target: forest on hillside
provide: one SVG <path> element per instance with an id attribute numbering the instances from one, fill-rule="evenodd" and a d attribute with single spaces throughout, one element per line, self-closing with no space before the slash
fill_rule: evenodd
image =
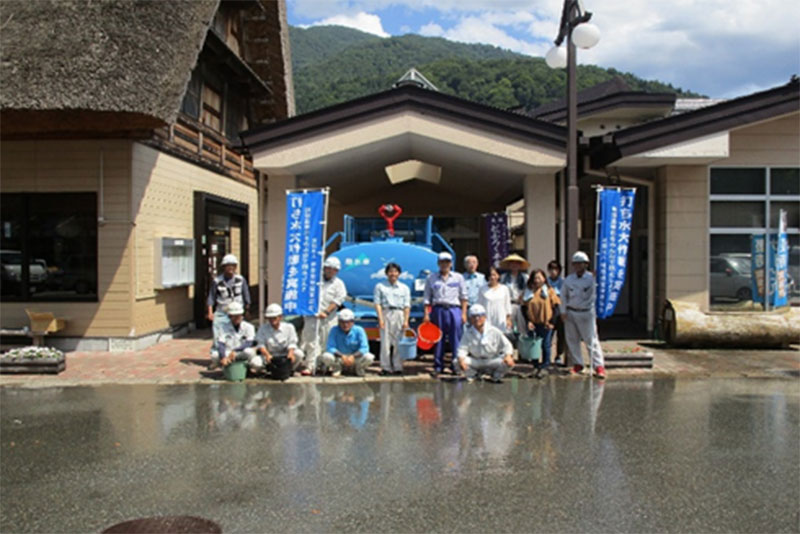
<path id="1" fill-rule="evenodd" d="M 304 28 L 290 27 L 296 103 L 298 113 L 303 113 L 366 95 L 390 89 L 393 83 L 411 67 L 415 67 L 443 92 L 495 107 L 532 109 L 552 100 L 564 98 L 566 75 L 564 69 L 550 69 L 542 59 L 523 55 L 488 45 L 458 43 L 435 37 L 425 37 L 411 34 L 388 38 L 382 38 L 353 29 L 336 26 Z M 673 92 L 684 97 L 697 97 L 701 95 L 654 80 L 644 80 L 630 73 L 589 65 L 580 65 L 578 69 L 578 89 L 587 88 L 619 76 L 634 90 L 653 92 Z"/>

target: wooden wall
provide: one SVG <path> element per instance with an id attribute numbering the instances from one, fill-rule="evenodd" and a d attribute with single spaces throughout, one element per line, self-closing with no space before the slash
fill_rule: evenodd
<path id="1" fill-rule="evenodd" d="M 135 250 L 135 297 L 133 319 L 136 335 L 141 335 L 193 320 L 193 307 L 194 287 L 187 287 L 158 290 L 154 289 L 154 240 L 158 237 L 193 238 L 194 191 L 203 191 L 249 205 L 249 269 L 251 286 L 257 284 L 257 193 L 255 188 L 226 177 L 139 143 L 134 143 L 132 151 L 133 203 L 136 207 Z"/>
<path id="2" fill-rule="evenodd" d="M 101 153 L 103 160 L 103 198 L 105 223 L 98 226 L 98 302 L 43 302 L 27 303 L 3 302 L 0 311 L 3 327 L 20 327 L 28 324 L 25 307 L 40 311 L 50 311 L 68 320 L 66 329 L 59 334 L 67 336 L 126 336 L 130 334 L 132 306 L 132 212 L 130 183 L 131 161 L 131 142 L 124 140 L 51 140 L 33 141 L 4 141 L 0 146 L 0 193 L 27 192 L 99 192 Z"/>

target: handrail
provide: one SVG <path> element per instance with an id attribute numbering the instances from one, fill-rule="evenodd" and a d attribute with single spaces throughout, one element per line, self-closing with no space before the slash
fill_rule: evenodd
<path id="1" fill-rule="evenodd" d="M 450 253 L 453 258 L 453 261 L 455 265 L 455 253 L 451 246 L 450 245 L 438 232 L 433 232 L 432 236 L 440 241 L 444 248 Z"/>
<path id="2" fill-rule="evenodd" d="M 344 232 L 340 231 L 336 231 L 338 232 L 333 233 L 330 237 L 326 242 L 324 248 L 325 249 L 326 249 L 334 243 L 337 237 L 344 239 Z"/>

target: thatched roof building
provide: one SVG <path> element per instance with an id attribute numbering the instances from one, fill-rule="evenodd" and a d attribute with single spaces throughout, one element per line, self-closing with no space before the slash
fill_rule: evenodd
<path id="1" fill-rule="evenodd" d="M 88 132 L 141 132 L 174 122 L 191 75 L 220 5 L 220 0 L 5 0 L 0 5 L 0 107 L 3 135 Z M 288 42 L 281 38 L 287 32 L 284 2 L 248 0 L 245 4 L 252 20 L 248 31 L 262 46 L 248 63 L 262 79 L 271 107 L 263 113 L 273 120 L 294 112 L 291 92 L 291 73 L 287 66 Z"/>

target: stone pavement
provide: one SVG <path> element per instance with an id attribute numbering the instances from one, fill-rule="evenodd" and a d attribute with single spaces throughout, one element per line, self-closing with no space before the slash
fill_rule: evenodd
<path id="1" fill-rule="evenodd" d="M 120 353 L 98 352 L 71 352 L 66 355 L 67 369 L 58 375 L 0 375 L 0 386 L 16 385 L 30 387 L 45 387 L 108 384 L 154 383 L 161 384 L 194 383 L 212 383 L 224 379 L 221 371 L 206 372 L 210 336 L 208 331 L 196 331 L 191 336 L 161 343 L 141 351 Z M 669 349 L 659 343 L 649 341 L 615 340 L 602 343 L 606 352 L 652 351 L 654 355 L 653 369 L 609 369 L 608 380 L 664 377 L 733 377 L 800 378 L 800 349 L 796 346 L 787 350 L 699 350 Z M 428 375 L 432 365 L 432 355 L 427 354 L 419 361 L 407 361 L 405 368 L 406 374 L 401 377 L 379 377 L 377 363 L 370 368 L 365 378 L 345 377 L 337 379 L 329 377 L 293 377 L 289 382 L 332 382 L 341 383 L 367 381 L 432 380 Z M 512 371 L 524 375 L 531 372 L 531 365 L 520 364 Z"/>

